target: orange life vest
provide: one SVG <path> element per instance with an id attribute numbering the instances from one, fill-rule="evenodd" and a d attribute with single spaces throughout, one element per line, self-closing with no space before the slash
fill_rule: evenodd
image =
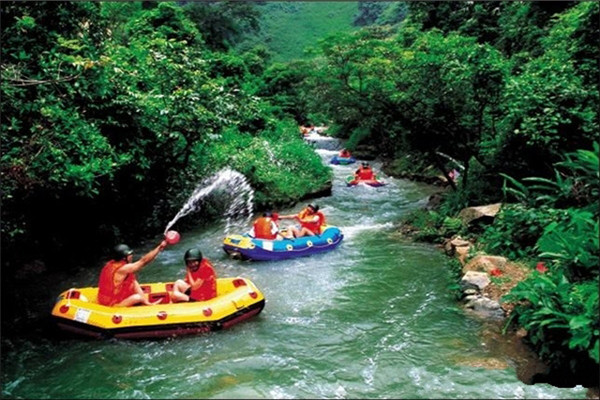
<path id="1" fill-rule="evenodd" d="M 255 221 L 253 226 L 254 228 L 254 234 L 256 238 L 267 239 L 271 240 L 276 238 L 277 233 L 272 233 L 272 219 L 268 217 L 260 217 Z"/>
<path id="2" fill-rule="evenodd" d="M 308 209 L 306 208 L 298 214 L 297 218 L 300 222 L 301 226 L 310 230 L 316 234 L 321 234 L 321 228 L 325 223 L 325 217 L 322 212 L 318 211 L 313 215 L 308 215 Z M 314 218 L 316 215 L 316 219 Z"/>
<path id="3" fill-rule="evenodd" d="M 203 301 L 211 299 L 217 296 L 217 289 L 216 276 L 213 265 L 208 260 L 203 258 L 198 269 L 194 272 L 190 272 L 194 280 L 198 279 L 202 279 L 203 281 L 202 285 L 198 288 L 190 291 L 190 297 L 197 301 Z M 191 285 L 186 275 L 185 281 Z"/>
<path id="4" fill-rule="evenodd" d="M 118 285 L 115 284 L 115 274 L 117 270 L 127 263 L 123 260 L 118 261 L 110 260 L 103 268 L 100 274 L 98 286 L 98 303 L 103 305 L 110 306 L 119 303 L 131 295 L 136 293 L 135 288 L 136 277 L 135 274 L 128 274 L 124 280 Z"/>
<path id="5" fill-rule="evenodd" d="M 370 180 L 374 179 L 374 174 L 372 169 L 370 168 L 366 168 L 360 167 L 358 173 L 358 178 L 362 180 Z"/>

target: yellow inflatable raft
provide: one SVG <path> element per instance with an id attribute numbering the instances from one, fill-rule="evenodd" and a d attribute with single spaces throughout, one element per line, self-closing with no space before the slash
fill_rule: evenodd
<path id="1" fill-rule="evenodd" d="M 160 299 L 160 303 L 152 306 L 112 307 L 101 305 L 96 302 L 98 287 L 91 287 L 69 289 L 60 294 L 52 311 L 52 316 L 59 328 L 74 333 L 99 338 L 122 338 L 131 339 L 164 337 L 186 335 L 225 329 L 260 313 L 264 307 L 265 301 L 264 296 L 251 281 L 245 278 L 217 278 L 217 297 L 208 301 L 196 302 L 171 303 L 169 294 L 173 286 L 173 282 L 142 284 L 142 288 L 152 303 Z"/>

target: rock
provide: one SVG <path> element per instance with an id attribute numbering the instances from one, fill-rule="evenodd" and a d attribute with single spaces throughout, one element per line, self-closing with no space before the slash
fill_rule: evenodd
<path id="1" fill-rule="evenodd" d="M 495 204 L 473 207 L 464 208 L 458 215 L 465 225 L 471 224 L 475 222 L 483 222 L 481 220 L 487 222 L 491 222 L 499 211 L 502 203 L 495 203 Z"/>
<path id="2" fill-rule="evenodd" d="M 475 296 L 475 298 L 469 300 L 465 307 L 479 310 L 498 310 L 501 308 L 498 302 L 495 301 L 483 296 Z"/>
<path id="3" fill-rule="evenodd" d="M 457 248 L 462 247 L 467 247 L 471 245 L 472 244 L 468 241 L 464 240 L 459 237 L 447 241 L 444 245 L 444 249 L 447 255 L 452 256 L 457 252 Z"/>
<path id="4" fill-rule="evenodd" d="M 474 311 L 483 316 L 499 318 L 504 317 L 504 312 L 501 308 L 499 303 L 486 297 L 481 296 L 477 296 L 477 297 L 468 301 L 465 307 Z"/>
<path id="5" fill-rule="evenodd" d="M 467 256 L 470 249 L 470 245 L 469 247 L 457 247 L 456 250 L 456 254 L 458 259 L 462 265 L 464 265 L 466 261 Z"/>
<path id="6" fill-rule="evenodd" d="M 463 290 L 471 288 L 481 290 L 490 284 L 490 280 L 487 274 L 483 272 L 469 271 L 461 278 L 460 285 Z"/>
<path id="7" fill-rule="evenodd" d="M 477 255 L 466 264 L 463 268 L 463 273 L 466 273 L 468 271 L 477 271 L 489 273 L 495 269 L 500 269 L 503 273 L 507 264 L 507 260 L 505 257 L 485 255 Z"/>

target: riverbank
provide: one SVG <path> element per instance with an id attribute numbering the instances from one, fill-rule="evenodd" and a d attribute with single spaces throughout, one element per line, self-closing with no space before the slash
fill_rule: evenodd
<path id="1" fill-rule="evenodd" d="M 527 348 L 535 356 L 526 363 L 527 366 L 520 369 L 519 376 L 522 381 L 529 384 L 546 383 L 559 387 L 572 387 L 581 385 L 589 389 L 589 398 L 598 398 L 598 379 L 592 362 L 586 358 L 578 358 L 579 365 L 587 365 L 587 368 L 576 367 L 544 361 L 539 355 L 544 342 L 532 337 L 530 333 L 514 318 L 513 311 L 521 302 L 508 299 L 513 289 L 520 283 L 545 274 L 548 270 L 545 264 L 539 261 L 532 266 L 532 260 L 515 260 L 496 254 L 487 254 L 484 247 L 480 243 L 480 239 L 487 227 L 492 225 L 503 204 L 499 203 L 466 208 L 451 216 L 447 215 L 446 198 L 451 197 L 443 192 L 451 189 L 443 176 L 434 176 L 430 173 L 400 173 L 395 176 L 430 183 L 440 187 L 439 192 L 430 196 L 428 204 L 404 220 L 398 228 L 398 232 L 414 241 L 432 243 L 448 256 L 453 258 L 450 265 L 456 280 L 456 296 L 465 310 L 490 321 L 497 320 L 502 324 L 503 335 L 512 336 L 515 342 Z M 387 173 L 395 173 L 387 169 Z"/>

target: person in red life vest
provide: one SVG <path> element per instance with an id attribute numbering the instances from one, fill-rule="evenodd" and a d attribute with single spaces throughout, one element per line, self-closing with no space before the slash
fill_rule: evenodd
<path id="1" fill-rule="evenodd" d="M 117 245 L 114 249 L 114 257 L 103 268 L 100 274 L 98 286 L 98 303 L 106 306 L 125 307 L 132 306 L 137 304 L 152 305 L 147 298 L 140 286 L 135 274 L 155 259 L 158 254 L 169 244 L 164 239 L 158 246 L 143 256 L 140 260 L 133 262 L 133 251 L 127 245 L 123 244 Z"/>
<path id="2" fill-rule="evenodd" d="M 362 162 L 362 165 L 356 170 L 354 174 L 355 180 L 373 180 L 375 177 L 374 171 L 372 169 L 369 163 L 366 162 Z"/>
<path id="3" fill-rule="evenodd" d="M 187 250 L 184 256 L 184 260 L 186 265 L 186 274 L 185 278 L 176 280 L 173 286 L 173 290 L 171 296 L 172 302 L 207 301 L 217 296 L 217 277 L 213 266 L 209 260 L 204 258 L 200 250 L 196 248 L 192 248 Z"/>
<path id="4" fill-rule="evenodd" d="M 319 205 L 308 204 L 302 211 L 295 215 L 289 215 L 279 216 L 279 219 L 295 219 L 300 223 L 300 227 L 294 226 L 290 227 L 288 231 L 289 233 L 288 238 L 319 235 L 323 226 L 325 225 L 326 220 L 324 214 L 319 211 Z"/>
<path id="5" fill-rule="evenodd" d="M 278 224 L 277 226 L 278 213 L 266 212 L 255 221 L 251 230 L 250 233 L 251 236 L 258 239 L 279 240 L 283 239 L 283 236 L 280 234 Z"/>
<path id="6" fill-rule="evenodd" d="M 339 157 L 345 158 L 349 158 L 351 157 L 351 153 L 346 149 L 345 148 L 341 150 L 339 154 Z"/>

